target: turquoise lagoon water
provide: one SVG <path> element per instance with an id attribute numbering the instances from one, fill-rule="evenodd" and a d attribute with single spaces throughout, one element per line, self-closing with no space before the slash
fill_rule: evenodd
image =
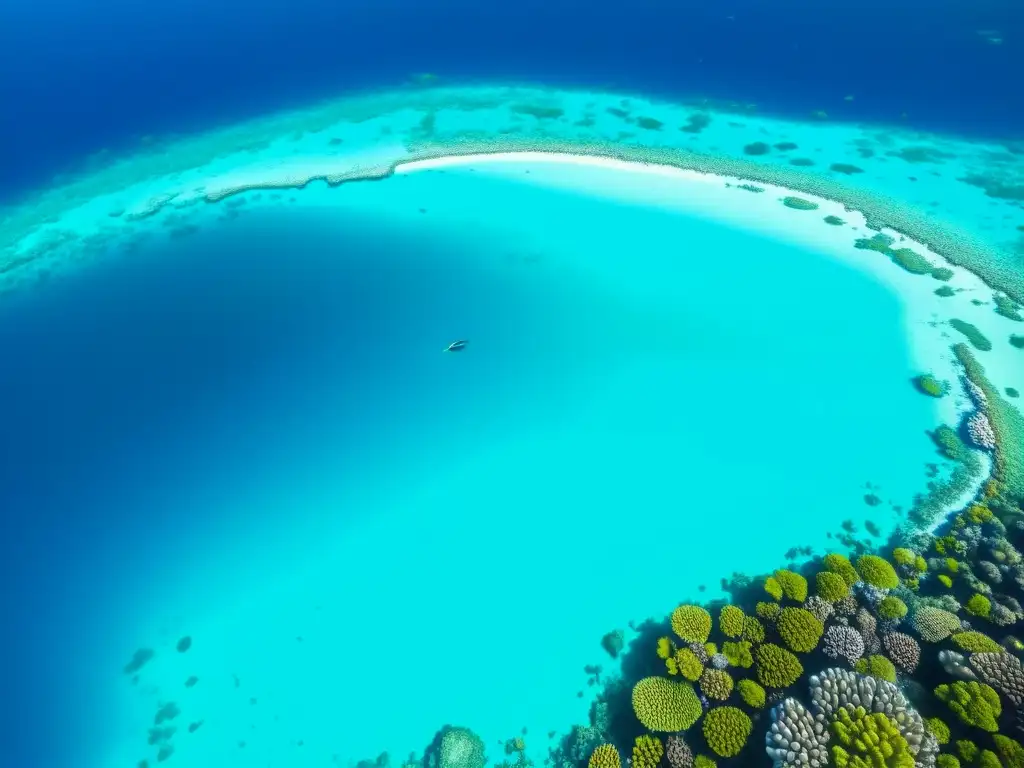
<path id="1" fill-rule="evenodd" d="M 443 723 L 467 724 L 482 735 L 493 758 L 526 727 L 527 753 L 538 760 L 572 722 L 585 722 L 591 696 L 584 665 L 615 667 L 599 645 L 603 633 L 667 612 L 680 600 L 718 594 L 722 577 L 776 567 L 795 544 L 823 552 L 843 519 L 874 520 L 886 532 L 925 483 L 924 464 L 938 460 L 927 431 L 940 421 L 935 402 L 914 392 L 902 300 L 866 274 L 782 239 L 607 196 L 531 184 L 528 165 L 517 176 L 461 167 L 402 174 L 374 183 L 246 196 L 204 209 L 190 230 L 152 237 L 131 253 L 113 254 L 7 307 L 2 345 L 24 365 L 2 393 L 11 401 L 38 402 L 29 386 L 48 375 L 66 382 L 33 432 L 7 434 L 22 458 L 6 471 L 25 474 L 41 462 L 75 481 L 74 504 L 99 516 L 58 548 L 87 579 L 45 614 L 74 636 L 87 666 L 67 665 L 60 713 L 81 765 L 121 766 L 156 754 L 144 741 L 158 706 L 172 700 L 182 709 L 173 760 L 187 766 L 317 766 L 422 750 Z M 156 650 L 134 685 L 118 672 L 138 646 Z M 39 656 L 56 655 L 59 643 L 39 629 Z M 59 443 L 48 419 L 83 438 Z M 869 481 L 887 503 L 871 508 L 864 501 Z M 471 342 L 459 355 L 441 350 L 458 337 Z M 186 654 L 173 649 L 185 634 L 194 642 Z"/>

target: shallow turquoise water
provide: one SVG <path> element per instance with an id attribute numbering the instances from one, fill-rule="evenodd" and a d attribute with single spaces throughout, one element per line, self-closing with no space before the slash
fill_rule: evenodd
<path id="1" fill-rule="evenodd" d="M 794 544 L 823 549 L 842 519 L 874 520 L 887 530 L 897 519 L 887 505 L 869 509 L 862 499 L 870 480 L 884 499 L 905 505 L 924 485 L 923 463 L 937 459 L 925 430 L 935 426 L 934 403 L 913 391 L 899 300 L 870 279 L 813 252 L 678 214 L 503 180 L 467 169 L 397 176 L 384 182 L 300 193 L 296 207 L 251 197 L 237 218 L 215 221 L 226 209 L 213 205 L 199 231 L 63 282 L 61 313 L 36 307 L 34 320 L 46 325 L 52 359 L 63 359 L 68 380 L 106 360 L 121 376 L 76 380 L 93 408 L 143 395 L 136 419 L 117 425 L 106 456 L 92 458 L 82 496 L 97 507 L 107 501 L 122 535 L 76 540 L 79 571 L 100 573 L 70 628 L 96 661 L 77 685 L 107 692 L 109 706 L 82 743 L 101 766 L 138 760 L 157 704 L 171 699 L 182 707 L 181 723 L 205 721 L 193 735 L 175 737 L 176 759 L 193 766 L 312 765 L 421 750 L 445 721 L 480 731 L 490 748 L 529 727 L 528 753 L 543 758 L 548 733 L 586 718 L 586 663 L 611 664 L 598 643 L 605 632 L 665 611 L 734 571 L 774 568 Z M 140 645 L 158 650 L 136 687 L 113 675 Z M 119 548 L 134 527 L 151 532 L 132 552 Z M 441 352 L 455 337 L 471 340 L 461 355 Z M 187 655 L 172 650 L 185 633 L 195 641 Z M 142 435 L 163 448 L 139 453 Z M 79 371 L 62 356 L 79 348 Z M 71 396 L 65 416 L 82 410 Z"/>

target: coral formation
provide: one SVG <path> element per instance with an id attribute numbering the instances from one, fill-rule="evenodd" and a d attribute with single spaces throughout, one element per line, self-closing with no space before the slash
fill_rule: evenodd
<path id="1" fill-rule="evenodd" d="M 803 674 L 803 666 L 795 655 L 775 644 L 767 643 L 757 647 L 754 654 L 757 667 L 757 676 L 760 683 L 768 687 L 777 688 L 785 688 L 794 683 Z"/>
<path id="2" fill-rule="evenodd" d="M 893 589 L 899 586 L 899 578 L 893 566 L 887 561 L 876 555 L 866 554 L 859 557 L 856 563 L 856 572 L 865 583 L 883 589 Z"/>
<path id="3" fill-rule="evenodd" d="M 742 610 L 735 606 L 731 605 L 726 605 L 721 610 L 719 616 L 719 628 L 724 635 L 730 638 L 739 638 L 743 633 L 745 616 Z"/>
<path id="4" fill-rule="evenodd" d="M 741 679 L 736 683 L 736 688 L 740 696 L 747 705 L 753 708 L 758 709 L 764 707 L 766 700 L 766 693 L 763 687 L 753 680 L 747 679 Z"/>
<path id="5" fill-rule="evenodd" d="M 947 704 L 951 710 L 966 724 L 991 732 L 999 730 L 997 720 L 1001 713 L 1001 703 L 995 690 L 986 684 L 973 681 L 956 681 L 950 684 L 944 684 L 937 686 L 934 692 L 936 697 Z"/>
<path id="6" fill-rule="evenodd" d="M 632 751 L 631 768 L 658 768 L 664 754 L 664 746 L 658 738 L 645 734 L 636 738 Z"/>
<path id="7" fill-rule="evenodd" d="M 706 642 L 709 636 L 712 626 L 712 620 L 710 615 L 703 607 L 683 604 L 677 607 L 671 617 L 671 625 L 674 632 L 682 639 L 689 642 Z"/>
<path id="8" fill-rule="evenodd" d="M 588 764 L 589 768 L 620 768 L 621 764 L 621 758 L 617 749 L 613 745 L 605 743 L 598 746 L 591 755 Z"/>
<path id="9" fill-rule="evenodd" d="M 732 692 L 734 681 L 728 672 L 719 669 L 709 668 L 704 671 L 699 684 L 702 692 L 708 699 L 722 701 L 726 700 Z"/>
<path id="10" fill-rule="evenodd" d="M 739 754 L 745 745 L 752 729 L 752 721 L 743 711 L 734 707 L 724 706 L 713 709 L 705 716 L 703 724 L 703 732 L 708 745 L 718 756 L 729 757 Z"/>
<path id="11" fill-rule="evenodd" d="M 849 587 L 847 583 L 840 574 L 829 571 L 823 571 L 816 574 L 815 578 L 816 584 L 816 589 L 818 596 L 830 602 L 835 602 L 845 597 L 849 594 Z"/>
<path id="12" fill-rule="evenodd" d="M 776 623 L 776 630 L 787 646 L 792 650 L 805 653 L 811 651 L 816 648 L 824 630 L 823 624 L 808 609 L 787 607 L 782 609 Z"/>
<path id="13" fill-rule="evenodd" d="M 662 677 L 647 677 L 637 682 L 632 691 L 632 705 L 638 720 L 652 732 L 676 732 L 686 730 L 700 717 L 702 710 L 701 704 L 691 685 L 687 683 L 678 683 Z"/>
<path id="14" fill-rule="evenodd" d="M 845 708 L 838 710 L 835 719 L 830 726 L 832 737 L 831 755 L 833 764 L 853 768 L 869 768 L 875 766 L 883 766 L 894 768 L 913 768 L 915 761 L 906 740 L 900 732 L 896 722 L 881 712 L 869 713 L 862 707 L 858 707 L 851 712 Z"/>

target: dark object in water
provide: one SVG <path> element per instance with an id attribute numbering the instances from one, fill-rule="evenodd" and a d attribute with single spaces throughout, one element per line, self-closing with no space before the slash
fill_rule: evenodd
<path id="1" fill-rule="evenodd" d="M 449 352 L 460 351 L 464 349 L 468 343 L 468 340 L 457 340 L 448 345 L 445 350 Z"/>

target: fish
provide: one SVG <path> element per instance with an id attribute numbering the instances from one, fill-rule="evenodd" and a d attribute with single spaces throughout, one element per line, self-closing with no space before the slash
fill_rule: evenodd
<path id="1" fill-rule="evenodd" d="M 449 352 L 461 351 L 465 348 L 468 343 L 468 340 L 456 340 L 447 346 L 444 351 Z"/>

